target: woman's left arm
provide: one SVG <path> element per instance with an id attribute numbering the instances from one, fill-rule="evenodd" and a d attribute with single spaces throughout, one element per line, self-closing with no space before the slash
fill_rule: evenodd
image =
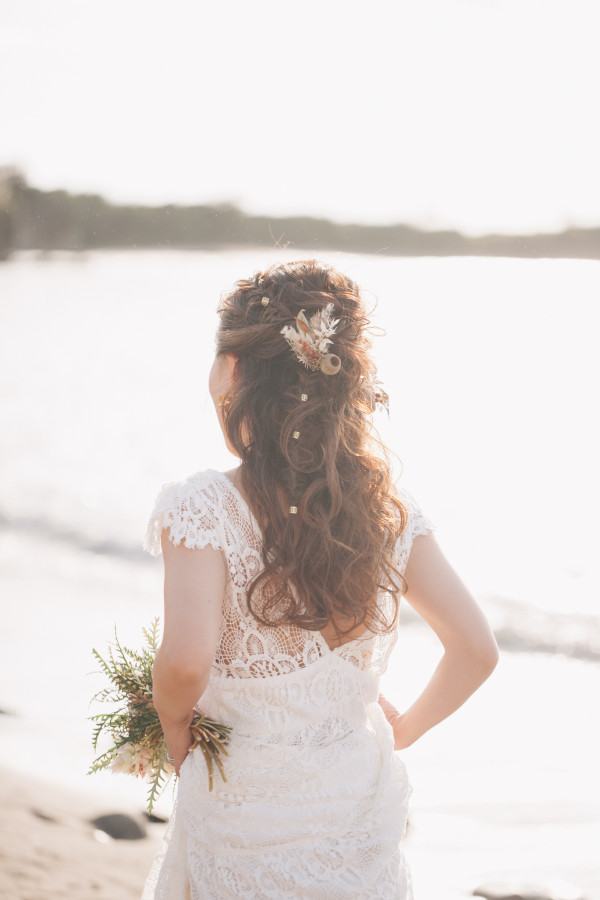
<path id="1" fill-rule="evenodd" d="M 402 714 L 381 695 L 379 702 L 394 731 L 395 749 L 403 749 L 459 708 L 488 677 L 498 663 L 498 647 L 490 626 L 481 609 L 444 556 L 432 534 L 417 536 L 412 546 L 405 574 L 407 583 L 406 599 L 435 632 L 443 645 L 444 653 L 430 680 L 423 691 L 408 710 Z"/>
<path id="2" fill-rule="evenodd" d="M 226 581 L 226 567 L 221 551 L 209 547 L 199 550 L 173 545 L 165 529 L 161 539 L 165 570 L 164 593 L 164 634 L 153 667 L 153 701 L 159 715 L 169 753 L 173 758 L 177 775 L 192 742 L 191 732 L 189 727 L 194 715 L 194 706 L 206 689 L 221 627 L 223 599 Z"/>

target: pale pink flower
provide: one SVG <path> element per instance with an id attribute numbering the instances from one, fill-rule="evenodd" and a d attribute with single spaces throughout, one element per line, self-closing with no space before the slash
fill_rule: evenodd
<path id="1" fill-rule="evenodd" d="M 152 770 L 150 764 L 151 756 L 149 750 L 142 745 L 136 745 L 129 742 L 121 746 L 110 765 L 111 770 L 116 773 L 130 774 L 139 777 L 146 778 L 152 776 Z"/>
<path id="2" fill-rule="evenodd" d="M 138 777 L 147 778 L 152 775 L 152 770 L 150 766 L 150 754 L 147 748 L 143 746 L 137 746 L 135 755 L 133 753 L 132 764 L 130 773 Z"/>
<path id="3" fill-rule="evenodd" d="M 129 774 L 131 766 L 131 762 L 133 750 L 133 745 L 128 742 L 120 747 L 110 764 L 110 768 L 112 772 L 120 774 Z"/>

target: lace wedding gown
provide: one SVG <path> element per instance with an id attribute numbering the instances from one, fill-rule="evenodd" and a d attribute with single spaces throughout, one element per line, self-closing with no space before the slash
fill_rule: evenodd
<path id="1" fill-rule="evenodd" d="M 320 633 L 293 626 L 262 627 L 248 611 L 245 600 L 246 585 L 261 566 L 261 535 L 257 523 L 240 493 L 226 474 L 211 470 L 193 475 L 183 483 L 166 485 L 159 495 L 147 531 L 145 549 L 158 555 L 162 529 L 168 528 L 172 542 L 191 548 L 211 547 L 222 550 L 228 570 L 221 631 L 208 687 L 197 706 L 204 714 L 233 728 L 225 764 L 227 783 L 216 772 L 213 790 L 209 793 L 206 765 L 200 749 L 190 753 L 182 765 L 176 807 L 145 887 L 143 900 L 224 900 L 231 898 L 300 900 L 412 900 L 411 878 L 401 848 L 411 790 L 403 761 L 393 753 L 393 733 L 378 703 L 379 685 L 397 634 L 363 636 L 332 650 Z M 401 494 L 410 518 L 396 546 L 399 570 L 404 571 L 414 536 L 432 530 L 408 494 Z M 391 596 L 381 593 L 379 603 L 389 609 Z"/>

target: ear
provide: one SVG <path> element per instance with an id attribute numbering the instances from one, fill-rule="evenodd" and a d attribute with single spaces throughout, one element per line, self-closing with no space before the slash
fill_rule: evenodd
<path id="1" fill-rule="evenodd" d="M 236 369 L 238 358 L 235 354 L 227 353 L 226 355 L 227 367 L 227 375 L 229 380 L 234 380 L 236 373 Z"/>

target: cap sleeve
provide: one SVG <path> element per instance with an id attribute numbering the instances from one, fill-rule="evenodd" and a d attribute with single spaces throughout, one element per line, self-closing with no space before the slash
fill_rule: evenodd
<path id="1" fill-rule="evenodd" d="M 398 488 L 398 494 L 399 498 L 408 511 L 408 520 L 405 528 L 397 539 L 395 552 L 399 562 L 399 569 L 403 573 L 407 565 L 413 541 L 416 536 L 432 533 L 435 527 L 430 520 L 422 511 L 412 494 L 403 488 Z"/>
<path id="2" fill-rule="evenodd" d="M 155 556 L 161 553 L 161 537 L 163 530 L 167 529 L 169 538 L 176 547 L 181 544 L 189 549 L 202 549 L 208 546 L 218 550 L 222 549 L 223 543 L 220 536 L 220 523 L 216 490 L 207 473 L 201 473 L 181 482 L 176 482 L 165 484 L 159 493 L 149 520 L 143 545 L 144 549 Z"/>

